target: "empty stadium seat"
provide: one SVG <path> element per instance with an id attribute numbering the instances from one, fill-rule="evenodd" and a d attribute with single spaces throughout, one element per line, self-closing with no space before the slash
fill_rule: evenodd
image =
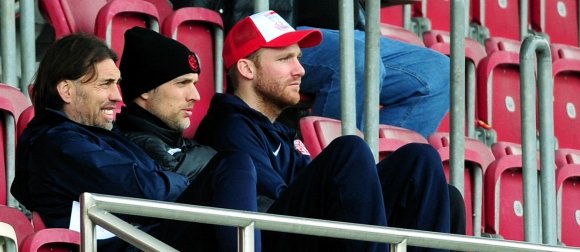
<path id="1" fill-rule="evenodd" d="M 159 16 L 160 23 L 163 23 L 166 17 L 173 13 L 173 7 L 170 1 L 171 0 L 144 0 L 151 3 L 156 6 Z"/>
<path id="2" fill-rule="evenodd" d="M 520 97 L 520 73 L 519 56 L 520 42 L 501 38 L 492 37 L 486 41 L 486 48 L 487 56 L 482 59 L 477 69 L 476 94 L 476 117 L 492 128 L 497 132 L 497 140 L 510 142 L 521 143 L 521 120 Z"/>
<path id="3" fill-rule="evenodd" d="M 491 37 L 499 37 L 520 41 L 520 0 L 485 1 L 485 2 L 477 0 L 475 1 L 471 1 L 471 22 L 485 27 L 489 29 L 489 33 Z"/>
<path id="4" fill-rule="evenodd" d="M 466 101 L 470 99 L 475 100 L 475 90 L 473 90 L 470 96 L 468 86 L 475 88 L 475 85 L 477 72 L 476 70 L 479 63 L 486 55 L 485 48 L 475 40 L 469 38 L 465 38 L 464 43 L 466 64 L 465 68 L 466 96 Z M 436 30 L 432 30 L 424 33 L 423 38 L 426 47 L 427 47 L 449 56 L 451 55 L 451 42 L 450 33 L 446 31 Z M 450 115 L 447 113 L 437 130 L 439 132 L 450 132 Z M 475 108 L 468 108 L 466 103 L 466 115 L 470 115 L 467 112 L 471 111 L 471 114 L 475 114 Z M 475 125 L 466 125 L 471 127 L 475 127 Z"/>
<path id="5" fill-rule="evenodd" d="M 49 229 L 43 229 L 35 232 L 25 238 L 20 247 L 20 251 L 25 252 L 38 252 L 42 251 L 59 252 L 72 252 L 80 250 L 80 233 L 69 229 L 57 228 L 51 228 Z"/>
<path id="6" fill-rule="evenodd" d="M 214 75 L 215 70 L 222 66 L 216 66 L 215 59 L 216 52 L 215 41 L 224 39 L 216 36 L 216 29 L 223 30 L 223 22 L 219 13 L 205 8 L 188 7 L 178 9 L 166 17 L 162 25 L 161 33 L 178 41 L 185 45 L 192 51 L 196 53 L 200 59 L 202 72 L 201 73 L 196 87 L 201 96 L 201 100 L 196 102 L 192 116 L 190 117 L 191 125 L 182 133 L 186 137 L 193 137 L 200 122 L 206 114 L 210 104 L 211 99 L 216 91 L 216 79 Z"/>
<path id="7" fill-rule="evenodd" d="M 32 225 L 30 221 L 25 214 L 18 209 L 10 207 L 4 205 L 0 205 L 0 222 L 6 223 L 10 225 L 14 229 L 17 239 L 19 246 L 22 244 L 25 238 L 34 232 Z"/>
<path id="8" fill-rule="evenodd" d="M 327 146 L 336 138 L 342 135 L 341 122 L 340 120 L 316 116 L 306 116 L 301 118 L 299 123 L 303 141 L 305 146 L 310 153 L 311 157 L 314 158 Z M 357 135 L 363 137 L 363 133 L 357 130 Z"/>
<path id="9" fill-rule="evenodd" d="M 53 28 L 55 32 L 56 39 L 59 39 L 71 33 L 72 33 L 71 29 L 69 25 L 69 22 L 66 17 L 65 12 L 62 5 L 60 0 L 39 0 L 39 7 L 40 11 L 44 17 Z"/>
<path id="10" fill-rule="evenodd" d="M 466 230 L 466 235 L 473 235 L 475 231 L 473 227 L 474 220 L 484 223 L 483 212 L 483 175 L 486 169 L 494 159 L 494 157 L 489 147 L 482 142 L 471 138 L 466 137 L 464 144 L 464 158 L 465 162 L 464 173 L 464 197 L 467 217 Z M 450 148 L 450 137 L 449 133 L 440 132 L 431 135 L 428 139 L 429 143 L 437 150 L 442 160 L 447 181 L 450 181 L 449 172 L 449 163 L 451 155 Z M 474 203 L 478 200 L 480 216 L 477 216 L 474 210 Z"/>
<path id="11" fill-rule="evenodd" d="M 580 115 L 577 114 L 580 107 L 580 74 L 580 48 L 576 47 L 568 46 L 561 44 L 552 44 L 553 68 L 552 70 L 554 79 L 554 132 L 558 140 L 558 144 L 559 148 L 573 148 L 580 149 L 580 131 L 577 130 L 580 128 Z"/>
<path id="12" fill-rule="evenodd" d="M 380 124 L 379 127 L 379 160 L 381 160 L 397 149 L 408 143 L 428 143 L 426 139 L 420 134 L 411 130 L 395 126 Z"/>
<path id="13" fill-rule="evenodd" d="M 403 5 L 396 5 L 392 6 L 386 7 L 381 7 L 380 12 L 380 23 L 385 24 L 387 24 L 400 27 L 404 27 L 404 13 L 403 15 L 404 9 L 403 11 L 404 7 Z"/>
<path id="14" fill-rule="evenodd" d="M 4 205 L 8 204 L 8 195 L 7 188 L 9 183 L 7 174 L 14 174 L 15 164 L 15 147 L 17 140 L 17 123 L 21 114 L 30 104 L 30 102 L 26 96 L 17 88 L 4 84 L 0 83 L 0 165 L 0 204 Z"/>
<path id="15" fill-rule="evenodd" d="M 31 105 L 23 111 L 20 116 L 18 120 L 16 125 L 17 131 L 17 138 L 22 134 L 24 130 L 27 126 L 34 116 L 34 107 Z"/>
<path id="16" fill-rule="evenodd" d="M 522 152 L 521 145 L 515 143 L 503 142 L 496 142 L 492 147 L 492 152 L 496 159 L 490 164 L 484 174 L 485 216 L 485 233 L 499 235 L 508 240 L 524 241 L 524 227 L 523 208 L 524 204 L 523 191 Z"/>
<path id="17" fill-rule="evenodd" d="M 159 17 L 156 6 L 143 0 L 111 0 L 99 9 L 95 21 L 94 34 L 101 38 L 118 54 L 119 58 L 117 65 L 119 64 L 123 52 L 124 42 L 124 35 L 125 31 L 133 27 L 137 26 L 151 29 L 159 32 L 160 28 L 159 21 Z"/>
<path id="18" fill-rule="evenodd" d="M 578 0 L 530 0 L 531 25 L 533 30 L 544 33 L 548 35 L 551 43 L 572 45 L 573 46 L 579 46 L 578 35 Z"/>
<path id="19" fill-rule="evenodd" d="M 3 222 L 0 222 L 0 251 L 13 252 L 19 251 L 18 250 L 18 243 L 16 234 L 14 228 L 8 224 Z"/>
<path id="20" fill-rule="evenodd" d="M 414 33 L 413 32 L 406 29 L 405 28 L 394 25 L 382 23 L 380 25 L 380 29 L 381 35 L 395 40 L 402 41 L 407 43 L 414 44 L 420 46 L 425 46 L 422 40 Z"/>
<path id="21" fill-rule="evenodd" d="M 580 150 L 574 149 L 560 149 L 556 151 L 556 162 L 557 166 L 556 171 L 557 214 L 558 240 L 569 246 L 580 247 L 580 219 L 580 190 Z"/>

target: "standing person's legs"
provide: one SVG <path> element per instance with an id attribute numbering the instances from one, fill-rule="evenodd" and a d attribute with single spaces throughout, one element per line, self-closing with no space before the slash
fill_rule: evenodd
<path id="1" fill-rule="evenodd" d="M 441 160 L 438 153 L 429 145 L 413 143 L 403 146 L 383 160 L 377 166 L 383 190 L 384 200 L 389 226 L 410 229 L 450 233 L 450 208 L 448 186 L 443 171 Z M 410 247 L 408 251 L 422 251 L 424 248 Z"/>
<path id="2" fill-rule="evenodd" d="M 256 189 L 257 177 L 255 168 L 251 159 L 247 154 L 236 152 L 218 152 L 210 161 L 205 168 L 180 197 L 176 202 L 189 204 L 250 211 L 257 211 L 257 198 Z M 164 222 L 152 232 L 161 240 L 181 251 L 237 251 L 237 228 L 169 220 Z M 261 236 L 259 230 L 255 234 L 255 251 L 261 251 Z"/>
<path id="3" fill-rule="evenodd" d="M 380 122 L 413 130 L 427 137 L 436 130 L 449 108 L 450 96 L 450 62 L 448 57 L 431 49 L 425 48 L 383 37 L 380 41 L 382 62 L 384 67 L 381 71 L 381 85 L 380 102 L 383 106 L 380 113 Z"/>
<path id="4" fill-rule="evenodd" d="M 322 219 L 385 226 L 386 219 L 380 184 L 372 155 L 366 143 L 360 138 L 356 136 L 344 136 L 336 139 L 322 152 L 303 171 L 288 187 L 267 212 L 271 213 L 302 217 Z M 262 231 L 264 251 L 384 251 L 389 250 L 387 244 L 377 244 L 373 243 L 284 233 Z"/>

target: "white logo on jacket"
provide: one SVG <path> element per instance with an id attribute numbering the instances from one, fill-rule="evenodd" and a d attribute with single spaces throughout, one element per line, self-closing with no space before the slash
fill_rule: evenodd
<path id="1" fill-rule="evenodd" d="M 278 156 L 278 154 L 281 148 L 281 142 L 278 147 L 275 151 L 272 152 L 274 156 Z"/>

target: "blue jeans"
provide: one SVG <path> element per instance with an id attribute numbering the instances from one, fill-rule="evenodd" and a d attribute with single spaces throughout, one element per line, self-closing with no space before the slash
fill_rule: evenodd
<path id="1" fill-rule="evenodd" d="M 449 107 L 450 62 L 448 57 L 433 50 L 390 39 L 382 36 L 380 42 L 381 49 L 380 88 L 380 123 L 402 127 L 416 131 L 426 137 L 436 130 Z M 320 29 L 323 34 L 323 40 L 321 44 L 315 47 L 302 49 L 303 55 L 301 61 L 307 74 L 302 78 L 301 91 L 316 96 L 312 111 L 314 115 L 340 119 L 340 73 L 339 32 L 336 30 Z M 364 68 L 365 33 L 355 29 L 355 63 L 357 127 L 362 130 L 364 117 L 363 113 L 364 105 L 364 88 L 365 81 Z M 312 29 L 312 27 L 301 26 L 297 29 Z"/>

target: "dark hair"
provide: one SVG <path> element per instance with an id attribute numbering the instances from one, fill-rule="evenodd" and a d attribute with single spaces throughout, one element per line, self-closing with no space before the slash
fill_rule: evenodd
<path id="1" fill-rule="evenodd" d="M 86 75 L 82 82 L 87 82 L 96 78 L 96 64 L 104 60 L 109 59 L 117 62 L 117 54 L 111 49 L 101 40 L 93 35 L 81 34 L 73 34 L 60 39 L 50 46 L 39 65 L 33 85 L 32 99 L 36 113 L 42 113 L 47 108 L 58 110 L 62 109 L 64 102 L 59 95 L 56 87 L 59 82 L 65 80 L 76 80 Z"/>

